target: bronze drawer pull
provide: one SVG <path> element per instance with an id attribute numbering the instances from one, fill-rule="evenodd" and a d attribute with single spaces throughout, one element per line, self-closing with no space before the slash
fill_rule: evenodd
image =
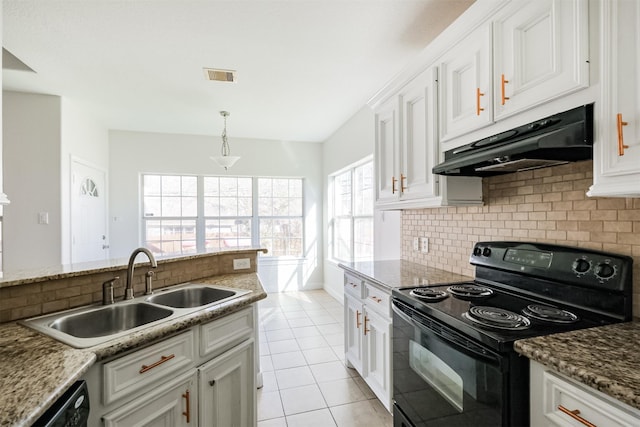
<path id="1" fill-rule="evenodd" d="M 383 302 L 382 301 L 382 299 L 378 297 L 374 296 L 371 296 L 370 299 L 371 299 L 377 303 Z"/>
<path id="2" fill-rule="evenodd" d="M 481 108 L 480 101 L 480 97 L 486 95 L 480 91 L 480 88 L 477 88 L 476 95 L 476 115 L 479 116 L 480 116 L 481 111 L 484 111 L 484 108 Z"/>
<path id="3" fill-rule="evenodd" d="M 579 416 L 580 412 L 578 409 L 572 410 L 570 410 L 559 404 L 558 408 L 559 410 L 574 419 L 588 427 L 596 427 L 596 425 Z"/>
<path id="4" fill-rule="evenodd" d="M 172 354 L 168 356 L 161 356 L 161 359 L 154 363 L 150 365 L 142 365 L 142 366 L 139 372 L 141 374 L 146 372 L 174 358 L 175 356 L 176 355 Z"/>
<path id="5" fill-rule="evenodd" d="M 359 310 L 356 310 L 356 325 L 357 329 L 359 329 L 361 325 L 360 318 L 361 312 L 360 314 Z"/>
<path id="6" fill-rule="evenodd" d="M 365 336 L 368 334 L 366 333 L 371 331 L 368 329 L 367 328 L 367 324 L 368 320 L 367 316 L 364 316 L 364 334 Z"/>

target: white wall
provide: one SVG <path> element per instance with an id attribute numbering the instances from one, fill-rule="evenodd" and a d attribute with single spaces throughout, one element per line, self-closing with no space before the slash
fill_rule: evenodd
<path id="1" fill-rule="evenodd" d="M 86 114 L 83 109 L 66 98 L 62 98 L 61 133 L 61 175 L 60 179 L 61 185 L 61 236 L 62 264 L 71 263 L 71 214 L 70 210 L 71 200 L 70 190 L 71 186 L 71 158 L 78 160 L 105 171 L 108 180 L 109 158 L 109 147 L 108 132 L 106 128 L 92 117 Z M 108 189 L 103 193 L 108 195 Z"/>
<path id="2" fill-rule="evenodd" d="M 56 96 L 10 92 L 4 92 L 3 97 L 3 143 L 4 185 L 5 192 L 11 195 L 11 204 L 4 209 L 3 231 L 4 235 L 4 271 L 9 272 L 24 269 L 56 265 L 61 264 L 61 204 L 60 177 L 61 99 Z M 49 216 L 49 224 L 38 224 L 38 212 L 47 212 Z"/>
<path id="3" fill-rule="evenodd" d="M 373 112 L 368 106 L 364 106 L 329 138 L 323 144 L 324 171 L 323 222 L 324 242 L 328 242 L 327 234 L 328 224 L 328 176 L 345 167 L 373 154 L 374 150 L 375 136 L 374 116 Z M 400 257 L 400 217 L 399 212 L 376 212 L 374 218 L 374 251 L 377 259 L 396 259 Z M 324 266 L 324 289 L 342 302 L 343 282 L 343 270 L 339 268 L 335 262 L 325 259 Z M 384 246 L 380 244 L 380 238 L 386 238 Z M 325 244 L 325 255 L 330 254 Z"/>
<path id="4" fill-rule="evenodd" d="M 290 260 L 279 262 L 260 258 L 259 271 L 263 283 L 269 292 L 292 290 L 321 288 L 323 281 L 322 261 L 323 257 L 322 238 L 322 191 L 323 185 L 322 144 L 233 138 L 231 133 L 229 139 L 232 155 L 238 155 L 242 157 L 227 173 L 211 160 L 210 156 L 218 155 L 221 142 L 219 136 L 183 135 L 120 131 L 110 131 L 110 211 L 111 257 L 125 257 L 141 243 L 139 192 L 139 177 L 141 173 L 164 173 L 241 176 L 268 176 L 301 177 L 305 178 L 305 236 L 306 250 L 305 259 L 301 261 Z"/>

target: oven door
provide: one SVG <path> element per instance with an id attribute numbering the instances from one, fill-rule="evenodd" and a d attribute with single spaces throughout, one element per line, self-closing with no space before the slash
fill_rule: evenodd
<path id="1" fill-rule="evenodd" d="M 508 359 L 481 346 L 455 331 L 421 314 L 399 301 L 393 300 L 393 384 L 394 412 L 399 412 L 403 417 L 394 416 L 394 426 L 500 426 L 510 424 L 505 415 L 505 394 Z"/>

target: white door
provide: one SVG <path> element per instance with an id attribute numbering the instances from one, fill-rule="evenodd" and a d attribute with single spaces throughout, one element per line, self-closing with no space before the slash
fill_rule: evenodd
<path id="1" fill-rule="evenodd" d="M 75 263 L 91 261 L 104 260 L 109 258 L 109 247 L 107 233 L 106 176 L 106 172 L 75 159 L 71 163 L 71 222 L 70 226 L 71 232 L 71 262 Z"/>

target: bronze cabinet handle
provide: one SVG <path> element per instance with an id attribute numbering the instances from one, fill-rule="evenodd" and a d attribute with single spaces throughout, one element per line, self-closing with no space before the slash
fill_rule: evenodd
<path id="1" fill-rule="evenodd" d="M 476 115 L 479 116 L 481 111 L 484 111 L 484 108 L 481 108 L 480 103 L 480 97 L 486 95 L 483 93 L 481 93 L 480 88 L 477 88 L 476 95 Z"/>
<path id="2" fill-rule="evenodd" d="M 146 372 L 170 360 L 174 358 L 176 354 L 171 354 L 168 356 L 161 356 L 161 359 L 157 361 L 150 365 L 142 365 L 140 370 L 139 373 L 141 374 Z"/>
<path id="3" fill-rule="evenodd" d="M 629 125 L 628 124 L 628 122 L 623 121 L 622 118 L 622 114 L 618 112 L 617 117 L 617 123 L 618 145 L 618 152 L 619 156 L 623 156 L 626 148 L 629 148 L 629 146 L 624 144 L 623 126 Z"/>
<path id="4" fill-rule="evenodd" d="M 395 194 L 396 191 L 395 184 L 397 181 L 397 180 L 393 175 L 392 177 L 392 194 Z"/>
<path id="5" fill-rule="evenodd" d="M 561 405 L 559 405 L 557 409 L 566 414 L 572 418 L 588 427 L 595 427 L 597 426 L 584 419 L 583 417 L 579 416 L 580 412 L 578 409 L 572 410 L 570 410 Z"/>
<path id="6" fill-rule="evenodd" d="M 186 416 L 186 422 L 190 424 L 190 393 L 188 388 L 184 394 L 182 394 L 182 397 L 186 399 L 186 410 L 181 414 Z"/>
<path id="7" fill-rule="evenodd" d="M 365 315 L 364 317 L 364 335 L 366 336 L 368 331 L 369 333 L 370 331 L 371 330 L 367 329 L 367 323 L 368 319 Z"/>
<path id="8" fill-rule="evenodd" d="M 359 329 L 361 325 L 360 318 L 361 313 L 357 310 L 356 311 L 356 323 L 357 329 Z"/>
<path id="9" fill-rule="evenodd" d="M 400 187 L 400 191 L 403 192 L 406 190 L 407 190 L 407 188 L 404 184 L 405 181 L 407 177 L 405 175 L 401 174 L 401 177 L 400 182 L 401 180 Z"/>
<path id="10" fill-rule="evenodd" d="M 508 81 L 510 80 L 506 80 L 504 74 L 502 74 L 501 77 L 501 105 L 505 105 L 506 100 L 509 100 L 510 98 L 505 96 L 505 84 L 510 82 Z"/>

